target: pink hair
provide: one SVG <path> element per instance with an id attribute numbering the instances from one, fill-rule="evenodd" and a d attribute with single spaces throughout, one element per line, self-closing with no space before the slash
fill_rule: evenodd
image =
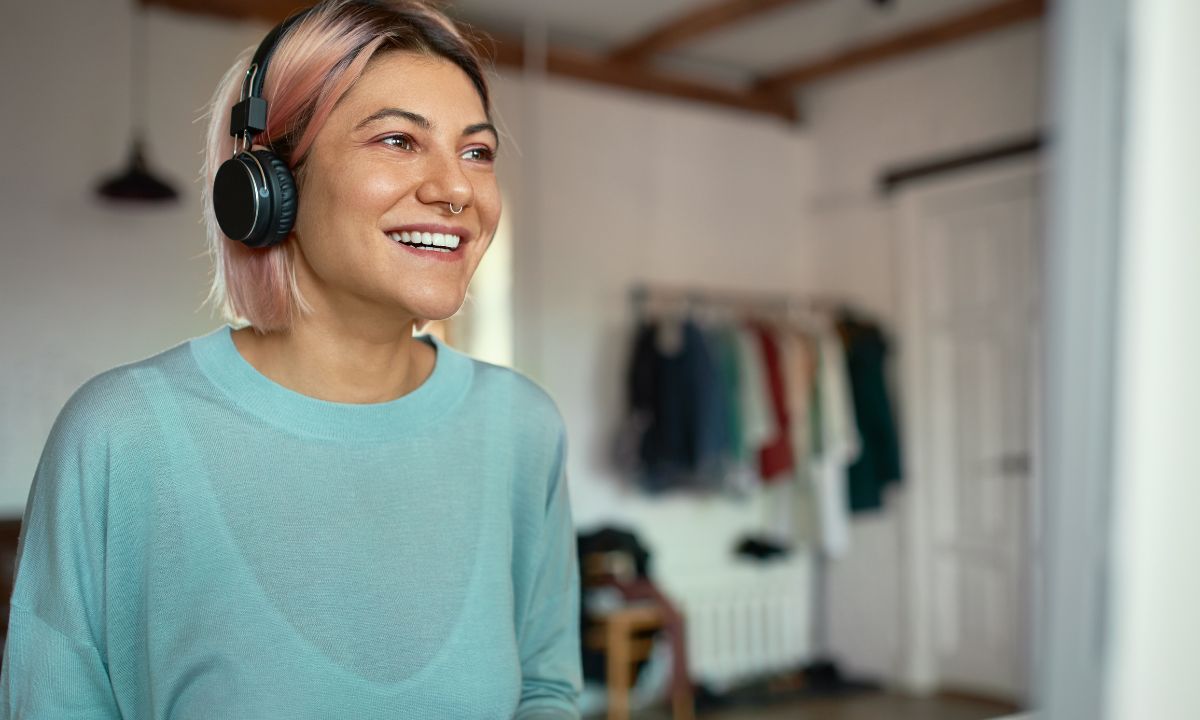
<path id="1" fill-rule="evenodd" d="M 353 0 L 323 0 L 281 37 L 268 63 L 262 91 L 269 107 L 268 126 L 255 142 L 272 148 L 291 168 L 302 186 L 304 160 L 313 140 L 340 99 L 360 77 L 370 60 L 381 50 L 407 50 L 446 57 L 464 69 L 476 87 L 488 113 L 490 97 L 473 46 L 446 16 L 419 0 L 399 0 L 388 3 Z M 265 249 L 253 249 L 222 234 L 213 211 L 211 191 L 217 168 L 233 155 L 234 139 L 228 134 L 231 107 L 238 101 L 242 83 L 254 49 L 243 52 L 219 83 L 210 105 L 203 177 L 204 186 L 203 209 L 214 270 L 208 300 L 228 323 L 251 325 L 261 334 L 288 329 L 298 314 L 312 311 L 298 290 L 288 245 L 292 239 Z"/>

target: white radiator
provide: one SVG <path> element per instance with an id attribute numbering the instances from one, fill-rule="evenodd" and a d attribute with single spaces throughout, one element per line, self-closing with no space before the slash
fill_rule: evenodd
<path id="1" fill-rule="evenodd" d="M 813 575 L 811 557 L 803 555 L 786 560 L 760 564 L 741 564 L 722 569 L 719 573 L 663 579 L 669 593 L 686 619 L 689 667 L 693 680 L 719 691 L 749 680 L 780 671 L 795 669 L 812 658 Z"/>

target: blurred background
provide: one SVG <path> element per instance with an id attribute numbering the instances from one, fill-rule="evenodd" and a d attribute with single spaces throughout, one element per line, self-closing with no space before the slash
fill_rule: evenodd
<path id="1" fill-rule="evenodd" d="M 569 479 L 585 584 L 585 710 L 610 717 L 985 719 L 1032 711 L 1037 718 L 1200 718 L 1200 697 L 1188 690 L 1200 641 L 1198 564 L 1200 464 L 1190 438 L 1200 397 L 1196 308 L 1200 306 L 1199 140 L 1200 4 L 1187 0 L 458 0 L 445 10 L 489 38 L 505 217 L 461 313 L 432 329 L 468 353 L 524 371 L 554 396 L 569 427 Z M 0 512 L 9 557 L 42 445 L 62 404 L 88 377 L 205 333 L 220 324 L 202 305 L 210 283 L 198 184 L 207 100 L 235 57 L 301 4 L 292 0 L 0 0 L 0 127 L 7 139 L 0 188 Z M 97 191 L 107 182 L 110 194 L 166 195 L 157 201 L 114 200 Z"/>

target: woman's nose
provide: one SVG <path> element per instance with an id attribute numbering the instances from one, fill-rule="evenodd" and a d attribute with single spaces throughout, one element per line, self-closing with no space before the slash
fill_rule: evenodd
<path id="1" fill-rule="evenodd" d="M 434 205 L 451 204 L 461 208 L 469 204 L 473 196 L 473 189 L 469 179 L 462 169 L 460 159 L 455 155 L 443 153 L 431 153 L 428 157 L 425 175 L 417 193 L 418 199 L 425 203 Z"/>

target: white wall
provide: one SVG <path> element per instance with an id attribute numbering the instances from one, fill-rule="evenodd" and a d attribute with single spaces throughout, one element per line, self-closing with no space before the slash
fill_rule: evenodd
<path id="1" fill-rule="evenodd" d="M 891 203 L 875 191 L 881 172 L 892 167 L 1028 135 L 1042 128 L 1042 31 L 1040 25 L 1026 25 L 845 76 L 811 89 L 804 98 L 820 185 L 806 200 L 811 219 L 805 256 L 821 270 L 809 276 L 814 290 L 848 298 L 893 329 L 898 328 L 900 254 L 905 250 L 897 245 Z M 904 593 L 902 515 L 899 502 L 890 502 L 884 513 L 859 516 L 853 527 L 853 553 L 830 569 L 829 632 L 831 649 L 850 670 L 886 678 L 900 678 Z M 893 348 L 903 351 L 903 338 L 896 337 Z"/>
<path id="2" fill-rule="evenodd" d="M 0 385 L 0 515 L 21 513 L 35 466 L 52 421 L 71 392 L 86 379 L 109 367 L 144 357 L 217 325 L 200 307 L 207 291 L 208 266 L 200 217 L 199 167 L 204 123 L 194 123 L 231 59 L 266 30 L 260 25 L 210 21 L 155 10 L 148 13 L 148 136 L 151 166 L 173 180 L 183 199 L 169 208 L 116 210 L 103 206 L 93 195 L 94 184 L 124 167 L 131 132 L 128 106 L 130 14 L 134 4 L 124 0 L 57 1 L 47 2 L 6 2 L 0 56 L 0 96 L 6 98 L 0 121 L 0 132 L 6 139 L 0 188 L 0 362 L 5 378 Z"/>

